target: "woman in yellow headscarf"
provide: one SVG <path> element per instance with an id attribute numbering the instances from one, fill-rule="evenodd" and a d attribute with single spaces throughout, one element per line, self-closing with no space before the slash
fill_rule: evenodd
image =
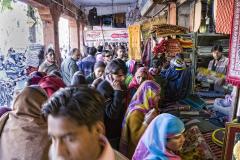
<path id="1" fill-rule="evenodd" d="M 139 140 L 143 134 L 146 129 L 148 125 L 152 120 L 152 119 L 158 115 L 158 102 L 160 99 L 160 92 L 161 88 L 160 87 L 156 82 L 149 80 L 147 80 L 142 83 L 133 97 L 127 111 L 124 119 L 122 132 L 120 144 L 120 152 L 124 154 L 126 156 L 131 159 Z"/>

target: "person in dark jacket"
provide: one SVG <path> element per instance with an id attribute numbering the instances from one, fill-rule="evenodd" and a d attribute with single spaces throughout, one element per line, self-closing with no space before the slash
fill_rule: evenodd
<path id="1" fill-rule="evenodd" d="M 183 59 L 178 57 L 177 57 L 171 60 L 171 62 L 170 67 L 167 69 L 163 71 L 161 71 L 161 77 L 166 81 L 165 100 L 167 102 L 173 102 L 186 98 L 189 93 L 189 92 L 191 89 L 191 80 L 192 82 L 191 75 L 191 68 L 187 67 Z"/>
<path id="2" fill-rule="evenodd" d="M 74 48 L 70 53 L 70 57 L 64 60 L 61 65 L 61 71 L 64 83 L 68 86 L 69 85 L 70 85 L 72 77 L 73 77 L 74 73 L 78 71 L 78 67 L 76 63 L 78 60 L 79 58 L 80 60 L 81 55 L 78 49 L 76 48 Z"/>
<path id="3" fill-rule="evenodd" d="M 95 53 L 96 55 L 97 49 L 94 47 L 90 47 L 92 48 L 89 48 L 88 56 L 84 58 L 80 61 L 78 63 L 79 70 L 83 73 L 84 76 L 88 76 L 89 74 L 93 72 L 94 65 L 96 62 Z"/>
<path id="4" fill-rule="evenodd" d="M 38 55 L 39 61 L 39 67 L 44 61 L 44 45 L 39 51 Z"/>
<path id="5" fill-rule="evenodd" d="M 113 59 L 107 66 L 105 70 L 105 79 L 97 86 L 97 90 L 106 98 L 105 107 L 105 117 L 104 117 L 106 129 L 106 135 L 110 142 L 113 147 L 113 148 L 118 149 L 121 135 L 121 128 L 126 109 L 126 87 L 124 84 L 125 77 L 127 73 L 127 69 L 125 63 L 125 62 L 120 59 Z"/>

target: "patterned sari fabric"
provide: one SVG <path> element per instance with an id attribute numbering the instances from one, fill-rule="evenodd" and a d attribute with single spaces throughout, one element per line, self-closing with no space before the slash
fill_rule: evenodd
<path id="1" fill-rule="evenodd" d="M 171 138 L 172 137 L 177 136 L 183 133 L 185 129 L 184 126 L 183 122 L 178 118 L 172 115 L 167 113 L 163 113 L 156 117 L 150 124 L 142 137 L 139 142 L 132 159 L 134 160 L 138 160 L 142 159 L 147 160 L 181 160 L 180 156 L 168 151 L 166 148 L 167 142 L 167 138 Z"/>
<path id="2" fill-rule="evenodd" d="M 196 126 L 192 126 L 192 127 L 188 129 L 185 133 L 186 140 L 180 153 L 181 158 L 184 160 L 211 160 L 215 159 L 214 155 L 211 152 L 210 148 L 206 142 L 198 127 Z"/>
<path id="3" fill-rule="evenodd" d="M 128 60 L 126 63 L 126 65 L 128 69 L 127 77 L 126 77 L 125 81 L 125 85 L 128 86 L 129 86 L 130 82 L 132 81 L 135 70 L 136 66 L 135 68 L 136 64 L 136 61 L 134 60 Z"/>
<path id="4" fill-rule="evenodd" d="M 239 89 L 240 85 L 240 81 L 239 62 L 240 56 L 239 52 L 240 48 L 240 43 L 239 39 L 240 35 L 240 23 L 239 19 L 240 9 L 240 1 L 238 0 L 232 1 L 234 0 L 228 0 L 230 1 L 224 0 L 225 1 L 224 6 L 222 5 L 224 8 L 229 5 L 226 4 L 232 4 L 233 8 L 232 27 L 231 27 L 232 29 L 230 38 L 229 53 L 228 55 L 229 59 L 227 77 L 227 81 L 235 86 L 238 86 Z M 234 1 L 233 2 L 233 3 L 230 2 Z M 224 14 L 224 13 L 225 12 L 221 13 Z M 218 2 L 217 4 L 219 4 Z M 225 24 L 224 25 L 225 27 Z"/>
<path id="5" fill-rule="evenodd" d="M 140 111 L 141 112 L 145 115 L 146 114 L 153 108 L 157 105 L 155 104 L 154 103 L 154 98 L 158 95 L 160 94 L 160 87 L 156 82 L 149 80 L 147 80 L 142 83 L 133 97 L 131 102 L 128 108 L 123 122 L 123 126 L 121 139 L 120 144 L 120 152 L 124 154 L 124 155 L 128 155 L 129 149 L 128 151 L 129 145 L 129 133 L 128 120 L 131 115 L 132 112 L 136 110 Z"/>
<path id="6" fill-rule="evenodd" d="M 50 145 L 50 141 L 48 139 L 47 126 L 47 122 L 43 118 L 41 114 L 41 109 L 42 105 L 47 99 L 47 95 L 45 91 L 39 87 L 35 86 L 27 87 L 16 97 L 13 106 L 14 110 L 9 112 L 1 117 L 0 122 L 0 160 L 8 160 L 12 159 L 21 160 L 48 160 L 48 150 Z"/>
<path id="7" fill-rule="evenodd" d="M 136 61 L 134 60 L 128 60 L 126 63 L 128 70 L 128 74 L 134 75 L 132 74 L 134 74 L 135 64 L 136 66 Z"/>
<path id="8" fill-rule="evenodd" d="M 158 95 L 159 95 L 161 89 L 159 85 L 155 82 L 151 80 L 145 80 L 140 86 L 137 91 L 134 95 L 128 108 L 128 110 L 126 115 L 130 114 L 132 111 L 137 110 L 142 111 L 140 112 L 146 113 L 152 109 L 155 105 L 153 99 Z"/>

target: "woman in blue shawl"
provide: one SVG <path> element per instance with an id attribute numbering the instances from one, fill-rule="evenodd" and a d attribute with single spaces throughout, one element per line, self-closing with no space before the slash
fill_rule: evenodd
<path id="1" fill-rule="evenodd" d="M 136 149 L 132 159 L 134 160 L 138 160 L 142 159 L 147 160 L 181 160 L 181 158 L 175 153 L 182 149 L 185 139 L 184 135 L 183 134 L 184 130 L 185 130 L 183 122 L 178 118 L 172 115 L 167 113 L 163 113 L 156 117 L 150 124 L 144 134 L 141 138 Z"/>

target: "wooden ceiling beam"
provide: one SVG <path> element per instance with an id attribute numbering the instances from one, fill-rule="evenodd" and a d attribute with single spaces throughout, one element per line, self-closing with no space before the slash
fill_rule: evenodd
<path id="1" fill-rule="evenodd" d="M 20 1 L 28 4 L 32 6 L 33 7 L 37 8 L 44 7 L 48 6 L 50 2 L 49 0 L 20 0 Z"/>
<path id="2" fill-rule="evenodd" d="M 40 15 L 42 21 L 50 21 L 48 22 L 52 21 L 52 19 L 51 15 Z"/>
<path id="3" fill-rule="evenodd" d="M 49 5 L 52 3 L 56 3 L 62 7 L 63 7 L 63 15 L 65 15 L 71 17 L 75 19 L 77 18 L 77 14 L 80 13 L 79 10 L 79 8 L 73 4 L 74 3 L 70 0 L 38 0 L 19 0 L 21 1 L 32 6 L 33 7 L 37 8 L 39 12 L 42 16 L 46 16 L 46 18 L 49 13 L 50 15 Z"/>

